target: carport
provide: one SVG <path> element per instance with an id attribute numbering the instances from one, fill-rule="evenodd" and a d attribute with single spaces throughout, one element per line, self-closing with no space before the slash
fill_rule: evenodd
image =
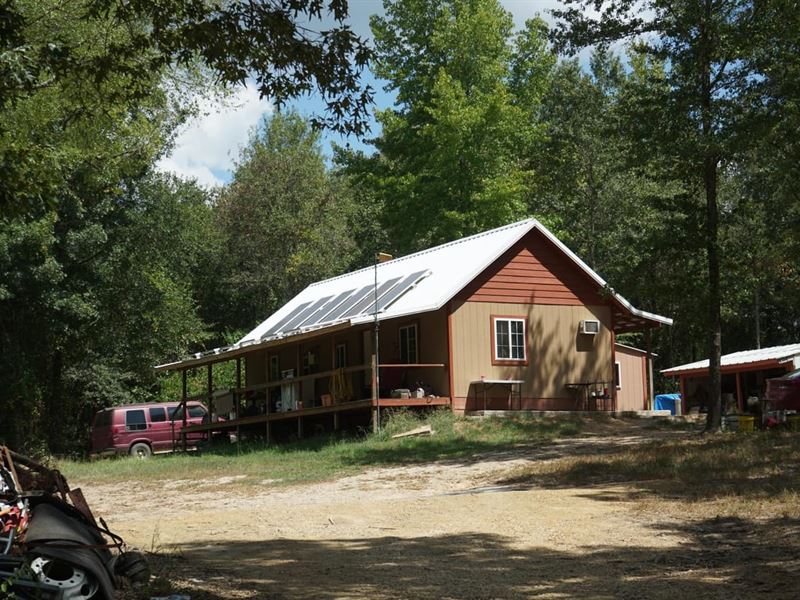
<path id="1" fill-rule="evenodd" d="M 800 367 L 800 343 L 741 351 L 721 356 L 722 387 L 723 399 L 733 400 L 739 412 L 747 412 L 746 399 L 752 396 L 762 398 L 765 390 L 765 381 L 770 378 L 777 377 Z M 663 375 L 679 378 L 684 415 L 694 410 L 703 412 L 708 407 L 709 391 L 709 359 L 698 361 L 669 368 L 661 371 Z"/>

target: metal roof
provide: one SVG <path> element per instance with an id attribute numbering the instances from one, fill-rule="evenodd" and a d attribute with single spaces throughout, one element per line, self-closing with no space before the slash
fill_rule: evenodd
<path id="1" fill-rule="evenodd" d="M 640 323 L 673 324 L 671 319 L 636 309 L 626 299 L 609 289 L 606 282 L 538 221 L 531 218 L 395 259 L 311 284 L 232 346 L 196 354 L 184 360 L 157 366 L 156 370 L 166 370 L 225 360 L 239 354 L 242 349 L 262 345 L 296 335 L 325 330 L 337 325 L 351 326 L 374 321 L 374 296 L 368 293 L 356 306 L 359 311 L 346 310 L 334 321 L 329 318 L 342 312 L 328 303 L 339 302 L 341 307 L 367 286 L 373 290 L 376 279 L 380 290 L 385 282 L 387 286 L 378 302 L 378 320 L 385 320 L 438 310 L 525 235 L 534 229 L 538 230 L 602 288 L 606 288 L 626 319 Z M 316 305 L 322 320 L 309 320 L 298 316 Z M 394 286 L 402 285 L 417 273 L 424 273 L 400 293 Z M 384 304 L 382 298 L 392 299 Z"/>
<path id="2" fill-rule="evenodd" d="M 800 359 L 800 343 L 742 351 L 721 356 L 721 367 L 731 367 L 772 362 L 777 365 L 785 363 L 795 359 L 795 365 Z M 662 370 L 662 374 L 669 375 L 675 375 L 686 372 L 709 370 L 709 359 L 689 363 Z"/>

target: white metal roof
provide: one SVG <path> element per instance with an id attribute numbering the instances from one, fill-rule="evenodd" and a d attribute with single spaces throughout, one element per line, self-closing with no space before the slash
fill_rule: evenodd
<path id="1" fill-rule="evenodd" d="M 422 279 L 378 314 L 379 321 L 437 310 L 443 306 L 528 232 L 537 229 L 561 250 L 603 289 L 607 283 L 536 219 L 527 219 L 382 263 L 377 266 L 377 279 L 379 283 L 396 278 L 404 278 L 420 270 L 426 274 Z M 311 284 L 232 346 L 216 349 L 189 357 L 188 361 L 193 363 L 219 360 L 217 355 L 298 334 L 342 324 L 355 325 L 374 321 L 374 310 L 336 321 L 326 320 L 307 327 L 296 328 L 290 332 L 267 333 L 305 304 L 314 303 L 326 297 L 336 298 L 350 290 L 359 290 L 374 285 L 376 274 L 375 267 L 371 266 L 356 271 Z M 613 298 L 633 316 L 658 323 L 673 324 L 671 319 L 636 309 L 625 298 L 611 291 Z M 185 360 L 155 367 L 160 370 L 178 368 Z"/>
<path id="2" fill-rule="evenodd" d="M 721 367 L 725 367 L 750 364 L 773 360 L 781 364 L 796 358 L 795 365 L 800 361 L 800 343 L 742 351 L 721 356 Z M 671 375 L 683 372 L 709 368 L 709 359 L 694 362 L 662 370 L 663 374 Z"/>
<path id="3" fill-rule="evenodd" d="M 379 264 L 377 268 L 378 283 L 394 278 L 403 277 L 415 272 L 424 271 L 430 274 L 379 314 L 379 321 L 437 310 L 482 272 L 523 236 L 534 228 L 538 229 L 564 252 L 603 288 L 606 282 L 565 246 L 535 218 L 522 221 Z M 312 284 L 240 340 L 239 344 L 261 341 L 266 332 L 302 304 L 330 296 L 335 297 L 346 291 L 374 285 L 376 274 L 374 265 L 360 270 Z M 636 315 L 670 325 L 672 320 L 638 310 L 618 294 L 613 294 L 618 301 Z M 374 311 L 348 319 L 352 325 L 374 321 Z"/>

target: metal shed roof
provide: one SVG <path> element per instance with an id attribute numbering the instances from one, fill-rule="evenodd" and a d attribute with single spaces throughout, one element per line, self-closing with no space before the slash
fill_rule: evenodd
<path id="1" fill-rule="evenodd" d="M 537 220 L 532 218 L 447 243 L 377 265 L 377 281 L 384 294 L 378 300 L 378 320 L 384 320 L 438 310 L 525 235 L 536 228 L 603 289 L 608 289 L 606 282 Z M 168 370 L 223 360 L 241 354 L 244 348 L 250 349 L 301 334 L 326 331 L 331 328 L 369 323 L 375 319 L 374 296 L 368 292 L 358 300 L 356 296 L 367 288 L 374 289 L 376 266 L 369 267 L 311 284 L 232 346 L 194 355 L 184 360 L 157 366 L 156 370 Z M 610 295 L 627 321 L 636 324 L 673 324 L 671 319 L 636 309 L 625 298 L 609 289 Z"/>
<path id="2" fill-rule="evenodd" d="M 721 356 L 721 367 L 736 371 L 736 367 L 748 367 L 763 366 L 767 368 L 784 364 L 794 360 L 796 366 L 800 360 L 800 343 L 742 351 Z M 709 359 L 702 360 L 673 367 L 660 371 L 665 375 L 676 375 L 693 373 L 698 374 L 709 369 Z"/>

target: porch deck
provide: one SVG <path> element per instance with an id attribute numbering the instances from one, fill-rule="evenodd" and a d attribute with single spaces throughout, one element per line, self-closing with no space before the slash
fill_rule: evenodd
<path id="1" fill-rule="evenodd" d="M 366 399 L 344 402 L 328 406 L 319 406 L 288 411 L 270 412 L 263 414 L 241 417 L 228 420 L 185 427 L 181 431 L 187 433 L 200 433 L 212 431 L 228 430 L 258 424 L 267 424 L 272 422 L 299 419 L 298 423 L 302 429 L 302 419 L 306 417 L 314 417 L 324 415 L 332 415 L 334 419 L 334 429 L 338 428 L 337 416 L 341 413 L 368 409 L 373 410 L 380 408 L 419 407 L 430 406 L 450 406 L 450 397 L 428 397 L 426 398 L 394 398 Z"/>

